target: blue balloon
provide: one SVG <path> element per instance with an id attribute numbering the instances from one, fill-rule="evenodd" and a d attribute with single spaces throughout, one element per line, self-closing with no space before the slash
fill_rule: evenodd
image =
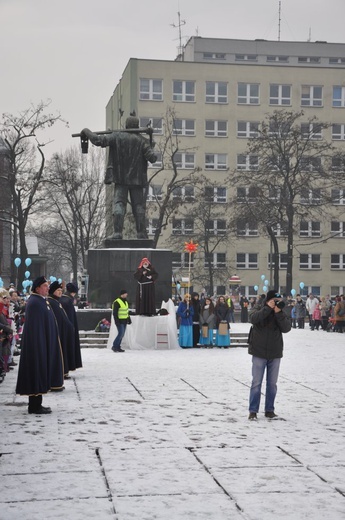
<path id="1" fill-rule="evenodd" d="M 305 285 L 303 282 L 299 282 L 301 283 L 299 285 L 301 289 L 303 289 Z"/>
<path id="2" fill-rule="evenodd" d="M 3 287 L 4 285 L 4 283 L 2 279 L 0 279 L 0 287 Z"/>
<path id="3" fill-rule="evenodd" d="M 56 281 L 56 277 L 52 276 L 49 277 L 51 283 L 55 281 Z"/>
<path id="4" fill-rule="evenodd" d="M 268 286 L 263 286 L 263 291 L 266 292 L 268 288 L 266 287 Z"/>
<path id="5" fill-rule="evenodd" d="M 21 259 L 20 258 L 16 258 L 14 261 L 14 263 L 17 268 L 19 267 L 21 263 Z"/>
<path id="6" fill-rule="evenodd" d="M 267 287 L 269 285 L 269 281 L 267 280 L 265 280 L 264 283 Z"/>
<path id="7" fill-rule="evenodd" d="M 30 266 L 32 262 L 31 258 L 27 258 L 25 261 L 25 265 L 28 267 Z"/>
<path id="8" fill-rule="evenodd" d="M 61 284 L 62 283 L 62 279 L 60 278 L 58 278 L 58 282 Z"/>
<path id="9" fill-rule="evenodd" d="M 296 292 L 296 290 L 295 289 L 291 289 L 291 295 L 294 296 L 295 296 Z"/>
<path id="10" fill-rule="evenodd" d="M 257 292 L 259 288 L 256 284 L 254 287 L 255 292 L 256 290 Z"/>
<path id="11" fill-rule="evenodd" d="M 25 273 L 24 273 L 26 278 L 28 279 L 30 276 L 30 272 L 29 271 L 25 271 Z"/>
<path id="12" fill-rule="evenodd" d="M 261 275 L 261 279 L 262 281 L 265 280 L 265 275 Z"/>

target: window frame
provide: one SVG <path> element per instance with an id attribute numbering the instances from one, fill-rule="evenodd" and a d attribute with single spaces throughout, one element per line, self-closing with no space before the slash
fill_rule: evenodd
<path id="1" fill-rule="evenodd" d="M 269 85 L 269 104 L 275 106 L 291 106 L 291 92 L 292 86 L 288 84 L 281 84 L 273 83 Z M 288 97 L 283 95 L 283 91 L 285 87 L 289 89 L 289 95 Z M 277 95 L 273 95 L 272 90 L 272 88 L 278 88 L 278 92 Z M 275 99 L 278 102 L 274 102 Z"/>
<path id="2" fill-rule="evenodd" d="M 196 102 L 195 101 L 196 94 L 195 93 L 195 87 L 196 83 L 195 80 L 173 80 L 173 86 L 172 90 L 173 94 L 172 98 L 173 102 L 192 103 Z M 175 91 L 175 86 L 176 88 L 177 84 L 181 84 L 181 92 L 179 92 Z M 188 92 L 188 86 L 193 86 L 193 93 Z"/>
<path id="3" fill-rule="evenodd" d="M 142 101 L 154 101 L 156 102 L 163 101 L 163 79 L 155 78 L 139 78 L 139 100 Z M 160 97 L 158 97 L 158 92 L 160 91 L 155 91 L 154 88 L 154 82 L 160 82 L 161 84 Z M 143 81 L 147 81 L 149 82 L 148 86 L 148 90 L 143 90 L 142 87 L 142 83 Z"/>
<path id="4" fill-rule="evenodd" d="M 260 84 L 258 83 L 248 83 L 240 82 L 238 83 L 237 94 L 237 104 L 246 105 L 259 105 L 260 103 Z M 244 94 L 240 94 L 240 88 L 242 87 L 245 86 L 245 89 L 246 93 Z M 251 93 L 252 88 L 257 88 L 257 94 Z"/>
<path id="5" fill-rule="evenodd" d="M 223 81 L 206 81 L 205 88 L 205 103 L 210 104 L 208 103 L 215 104 L 228 104 L 228 83 Z M 213 93 L 208 93 L 208 87 L 214 86 Z M 225 86 L 226 93 L 222 94 L 219 92 L 221 88 Z"/>

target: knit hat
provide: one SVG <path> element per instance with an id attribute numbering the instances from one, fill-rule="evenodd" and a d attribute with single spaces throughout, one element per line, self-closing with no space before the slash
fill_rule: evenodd
<path id="1" fill-rule="evenodd" d="M 49 293 L 50 295 L 54 294 L 54 292 L 58 289 L 62 289 L 62 284 L 57 281 L 55 281 L 51 283 L 49 289 Z"/>
<path id="2" fill-rule="evenodd" d="M 268 290 L 266 297 L 266 301 L 268 301 L 275 298 L 281 298 L 281 296 L 278 291 L 274 290 L 270 290 L 269 292 Z"/>
<path id="3" fill-rule="evenodd" d="M 48 281 L 47 280 L 44 275 L 39 277 L 37 277 L 33 282 L 31 289 L 32 292 L 35 292 L 36 289 Z"/>
<path id="4" fill-rule="evenodd" d="M 66 290 L 70 293 L 77 293 L 78 291 L 78 287 L 75 283 L 69 282 L 66 286 Z"/>
<path id="5" fill-rule="evenodd" d="M 127 290 L 125 289 L 121 289 L 120 294 L 121 297 L 122 295 L 127 294 Z"/>

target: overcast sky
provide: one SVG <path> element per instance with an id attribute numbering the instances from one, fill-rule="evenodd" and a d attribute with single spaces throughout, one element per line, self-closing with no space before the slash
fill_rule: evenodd
<path id="1" fill-rule="evenodd" d="M 183 44 L 191 36 L 249 39 L 261 38 L 278 40 L 279 0 L 103 0 L 0 0 L 0 46 L 1 52 L 0 113 L 9 112 L 14 114 L 42 100 L 52 99 L 51 110 L 60 113 L 69 123 L 69 130 L 61 125 L 50 130 L 43 139 L 55 139 L 46 149 L 47 157 L 76 144 L 70 136 L 86 126 L 96 131 L 105 128 L 105 107 L 115 88 L 129 59 L 134 58 L 161 59 L 173 60 L 176 56 L 178 45 L 178 26 L 178 10 L 185 23 L 182 28 Z M 345 43 L 345 0 L 281 0 L 280 40 L 296 41 L 320 40 Z"/>

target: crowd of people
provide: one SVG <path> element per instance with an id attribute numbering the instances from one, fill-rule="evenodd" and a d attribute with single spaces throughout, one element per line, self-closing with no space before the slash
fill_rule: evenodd
<path id="1" fill-rule="evenodd" d="M 202 346 L 209 347 L 229 347 L 232 338 L 228 338 L 231 323 L 235 323 L 235 308 L 234 299 L 228 295 L 215 297 L 206 296 L 193 292 L 190 296 L 187 292 L 183 297 L 173 298 L 176 308 L 180 346 L 186 348 Z M 294 297 L 283 294 L 281 298 L 283 302 L 282 310 L 290 321 L 292 328 L 304 329 L 307 322 L 311 330 L 321 330 L 329 332 L 342 332 L 345 327 L 345 295 L 340 295 L 331 300 L 329 295 L 318 297 L 310 293 L 306 299 L 299 294 Z M 244 323 L 250 322 L 250 313 L 258 304 L 262 304 L 266 297 L 266 293 L 255 297 L 239 296 L 239 322 Z"/>
<path id="2" fill-rule="evenodd" d="M 51 408 L 42 406 L 42 396 L 50 391 L 64 391 L 64 380 L 71 378 L 69 372 L 82 367 L 77 319 L 75 309 L 75 299 L 79 288 L 73 283 L 68 283 L 65 287 L 57 281 L 50 283 L 42 276 L 34 279 L 30 294 L 25 298 L 20 296 L 12 284 L 8 289 L 0 288 L 0 382 L 4 381 L 5 375 L 18 365 L 14 359 L 15 355 L 20 355 L 16 389 L 16 394 L 29 396 L 28 413 L 43 414 L 51 413 Z M 21 339 L 19 344 L 19 335 Z"/>

